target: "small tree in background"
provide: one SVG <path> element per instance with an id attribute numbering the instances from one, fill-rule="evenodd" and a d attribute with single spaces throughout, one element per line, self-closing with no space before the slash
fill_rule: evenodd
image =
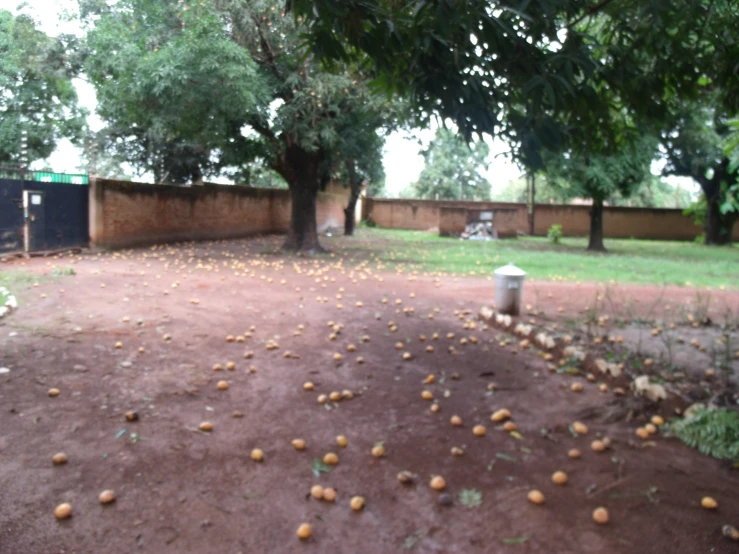
<path id="1" fill-rule="evenodd" d="M 479 172 L 488 168 L 487 158 L 489 154 L 488 145 L 481 141 L 468 144 L 457 134 L 445 128 L 438 128 L 434 139 L 422 154 L 425 160 L 425 165 L 417 181 L 411 185 L 406 195 L 412 197 L 428 199 L 468 200 L 489 200 L 491 188 L 489 181 Z"/>
<path id="2" fill-rule="evenodd" d="M 586 198 L 592 200 L 588 249 L 592 251 L 606 251 L 603 241 L 603 209 L 605 201 L 613 195 L 617 194 L 624 198 L 630 197 L 650 176 L 650 167 L 656 148 L 656 141 L 649 136 L 633 137 L 633 130 L 623 134 L 613 146 L 613 150 L 599 153 L 571 151 L 563 155 L 547 155 L 547 174 L 552 185 L 560 190 L 562 194 L 570 198 Z"/>

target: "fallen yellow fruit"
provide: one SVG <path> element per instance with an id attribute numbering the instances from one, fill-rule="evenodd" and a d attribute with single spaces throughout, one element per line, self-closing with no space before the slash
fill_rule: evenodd
<path id="1" fill-rule="evenodd" d="M 552 482 L 555 484 L 559 485 L 563 485 L 567 483 L 568 481 L 568 477 L 566 473 L 562 471 L 556 471 L 552 476 Z"/>
<path id="2" fill-rule="evenodd" d="M 597 507 L 593 512 L 592 516 L 594 521 L 599 524 L 604 524 L 608 523 L 609 519 L 609 514 L 606 509 L 602 507 Z"/>
<path id="3" fill-rule="evenodd" d="M 545 500 L 544 495 L 538 490 L 532 490 L 528 493 L 527 497 L 529 501 L 535 504 L 543 504 Z"/>
<path id="4" fill-rule="evenodd" d="M 54 514 L 57 519 L 66 519 L 72 516 L 72 507 L 70 503 L 63 503 L 55 507 Z"/>
<path id="5" fill-rule="evenodd" d="M 297 536 L 302 540 L 306 540 L 310 538 L 312 534 L 312 529 L 309 523 L 302 523 L 297 530 Z"/>
<path id="6" fill-rule="evenodd" d="M 435 490 L 439 491 L 443 490 L 446 486 L 446 483 L 443 477 L 439 476 L 436 476 L 431 479 L 430 483 L 430 487 Z"/>

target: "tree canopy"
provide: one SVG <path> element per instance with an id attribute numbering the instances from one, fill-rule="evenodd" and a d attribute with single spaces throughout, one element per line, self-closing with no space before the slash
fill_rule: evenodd
<path id="1" fill-rule="evenodd" d="M 75 39 L 65 35 L 55 38 L 49 37 L 37 29 L 35 22 L 26 15 L 14 16 L 6 10 L 0 10 L 0 115 L 0 164 L 21 164 L 21 139 L 23 130 L 27 131 L 28 161 L 42 160 L 52 154 L 62 137 L 78 143 L 84 134 L 86 111 L 78 106 L 77 95 L 71 79 L 79 72 Z"/>
<path id="2" fill-rule="evenodd" d="M 463 138 L 449 129 L 439 128 L 433 140 L 422 153 L 426 164 L 417 181 L 411 185 L 407 194 L 412 197 L 430 199 L 481 200 L 489 200 L 491 187 L 490 182 L 480 171 L 487 169 L 489 149 L 486 143 L 479 141 L 468 145 Z"/>
<path id="3" fill-rule="evenodd" d="M 315 205 L 317 192 L 347 160 L 353 159 L 359 171 L 369 171 L 363 155 L 378 148 L 370 145 L 383 118 L 377 114 L 389 100 L 372 92 L 358 66 L 347 63 L 333 73 L 324 70 L 319 62 L 302 49 L 302 22 L 283 12 L 283 3 L 277 0 L 220 3 L 212 0 L 173 3 L 166 0 L 121 0 L 111 6 L 92 0 L 81 12 L 89 23 L 87 70 L 98 91 L 101 115 L 108 123 L 109 144 L 119 146 L 135 163 L 169 180 L 175 178 L 195 181 L 201 176 L 239 168 L 259 160 L 285 180 L 291 190 L 293 202 L 292 222 L 286 246 L 309 250 L 320 248 L 316 232 Z"/>

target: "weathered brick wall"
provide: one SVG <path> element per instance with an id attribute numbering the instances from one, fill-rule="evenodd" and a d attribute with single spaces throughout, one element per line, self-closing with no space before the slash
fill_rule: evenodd
<path id="1" fill-rule="evenodd" d="M 367 198 L 364 205 L 363 218 L 369 218 L 381 227 L 420 230 L 439 229 L 440 234 L 459 234 L 461 216 L 456 209 L 465 208 L 475 211 L 490 210 L 494 212 L 494 227 L 500 231 L 510 231 L 529 232 L 529 220 L 526 205 L 517 203 L 471 202 L 399 199 L 377 199 Z M 691 217 L 686 216 L 678 209 L 629 208 L 625 207 L 605 207 L 604 212 L 604 233 L 606 237 L 664 240 L 692 240 L 702 233 L 702 229 L 695 225 Z M 544 236 L 552 224 L 562 224 L 564 236 L 588 236 L 590 220 L 590 207 L 579 205 L 556 205 L 542 204 L 535 207 L 535 235 Z M 733 239 L 739 242 L 739 221 L 733 228 Z M 442 214 L 442 208 L 452 208 L 447 214 Z"/>
<path id="2" fill-rule="evenodd" d="M 102 247 L 121 247 L 162 242 L 242 237 L 257 234 L 286 232 L 290 221 L 291 200 L 288 190 L 260 189 L 238 186 L 208 184 L 201 186 L 156 185 L 92 178 L 90 184 L 90 236 L 92 245 Z M 344 189 L 335 185 L 319 195 L 317 211 L 319 229 L 343 225 L 343 210 L 349 193 Z"/>
<path id="3" fill-rule="evenodd" d="M 371 218 L 379 227 L 416 230 L 426 230 L 440 228 L 440 208 L 464 208 L 477 211 L 492 210 L 505 229 L 528 230 L 526 205 L 496 202 L 486 202 L 434 200 L 398 199 L 383 199 L 367 198 L 364 203 L 363 214 L 364 219 Z"/>

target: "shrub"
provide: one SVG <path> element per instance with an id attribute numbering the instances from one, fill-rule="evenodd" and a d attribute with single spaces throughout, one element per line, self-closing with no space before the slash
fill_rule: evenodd
<path id="1" fill-rule="evenodd" d="M 701 408 L 689 416 L 670 424 L 667 428 L 668 434 L 675 436 L 681 440 L 687 445 L 698 450 L 704 454 L 718 459 L 739 460 L 739 415 L 736 411 Z"/>
<path id="2" fill-rule="evenodd" d="M 551 239 L 554 244 L 558 244 L 560 239 L 563 235 L 562 230 L 562 225 L 558 224 L 554 224 L 548 229 L 547 236 L 550 240 Z"/>

